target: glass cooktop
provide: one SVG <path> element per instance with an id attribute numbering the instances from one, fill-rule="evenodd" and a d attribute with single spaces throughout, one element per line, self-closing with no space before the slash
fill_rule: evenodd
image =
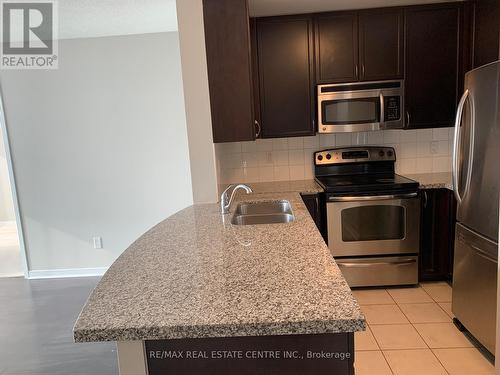
<path id="1" fill-rule="evenodd" d="M 385 174 L 362 174 L 360 175 L 346 175 L 324 176 L 315 177 L 315 178 L 327 193 L 367 193 L 385 191 L 416 190 L 420 184 L 415 181 L 396 174 L 389 175 Z"/>

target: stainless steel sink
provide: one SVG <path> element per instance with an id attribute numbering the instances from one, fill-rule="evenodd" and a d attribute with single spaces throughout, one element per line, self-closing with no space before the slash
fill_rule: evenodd
<path id="1" fill-rule="evenodd" d="M 244 202 L 238 204 L 230 222 L 235 225 L 249 225 L 264 224 L 287 223 L 293 222 L 295 218 L 292 211 L 290 203 L 285 200 L 281 200 L 277 201 Z"/>

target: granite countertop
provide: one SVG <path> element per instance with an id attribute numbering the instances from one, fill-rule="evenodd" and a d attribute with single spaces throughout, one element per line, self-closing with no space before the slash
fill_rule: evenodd
<path id="1" fill-rule="evenodd" d="M 290 201 L 295 217 L 293 223 L 249 226 L 235 226 L 223 221 L 217 204 L 193 205 L 164 220 L 135 241 L 111 266 L 89 298 L 74 327 L 74 337 L 77 342 L 244 336 L 351 332 L 365 329 L 365 319 L 347 284 L 297 192 L 291 193 L 271 193 L 244 195 L 237 198 L 245 201 L 285 199 Z M 257 184 L 250 184 L 259 191 Z"/>
<path id="2" fill-rule="evenodd" d="M 415 174 L 405 174 L 404 176 L 419 182 L 420 184 L 420 189 L 435 189 L 444 188 L 452 190 L 452 177 L 450 172 L 444 172 L 440 173 Z"/>

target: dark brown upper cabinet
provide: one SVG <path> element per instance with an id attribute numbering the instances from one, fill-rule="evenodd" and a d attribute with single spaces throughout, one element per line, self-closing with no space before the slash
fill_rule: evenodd
<path id="1" fill-rule="evenodd" d="M 462 4 L 458 3 L 442 4 L 411 7 L 405 9 L 405 49 L 406 53 L 405 82 L 405 103 L 408 128 L 424 128 L 449 127 L 453 125 L 457 103 L 462 89 L 464 72 L 462 50 L 462 45 L 464 37 L 461 26 L 462 20 Z"/>
<path id="2" fill-rule="evenodd" d="M 478 67 L 497 60 L 500 58 L 499 50 L 500 38 L 500 0 L 479 0 L 474 3 L 474 32 L 473 53 L 474 67 Z"/>
<path id="3" fill-rule="evenodd" d="M 256 20 L 256 28 L 257 50 L 261 129 L 263 138 L 285 137 L 314 135 L 315 131 L 314 120 L 314 98 L 313 31 L 312 18 L 308 16 L 287 16 L 281 17 L 260 18 Z"/>
<path id="4" fill-rule="evenodd" d="M 255 139 L 255 131 L 253 107 L 252 76 L 250 45 L 249 18 L 247 0 L 203 0 L 204 21 L 206 50 L 213 136 L 214 142 L 224 142 L 247 141 Z"/>
<path id="5" fill-rule="evenodd" d="M 358 80 L 359 75 L 358 58 L 358 24 L 356 12 L 336 12 L 317 16 L 315 20 L 316 50 L 315 55 L 316 61 L 316 82 L 321 83 L 349 82 Z"/>
<path id="6" fill-rule="evenodd" d="M 398 79 L 403 77 L 404 46 L 403 39 L 403 13 L 401 8 L 389 8 L 387 9 L 379 9 L 360 11 L 358 16 L 359 30 L 359 79 L 363 81 L 371 81 L 387 79 Z"/>
<path id="7" fill-rule="evenodd" d="M 401 8 L 384 8 L 350 12 L 340 12 L 321 14 L 316 17 L 316 74 L 318 83 L 328 83 L 393 79 L 401 78 L 403 74 L 403 17 Z"/>

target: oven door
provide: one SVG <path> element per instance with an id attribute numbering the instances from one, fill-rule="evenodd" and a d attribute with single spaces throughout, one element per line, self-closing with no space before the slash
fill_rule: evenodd
<path id="1" fill-rule="evenodd" d="M 384 117 L 383 110 L 383 97 L 381 92 L 353 92 L 333 93 L 326 95 L 321 95 L 318 100 L 319 132 L 324 133 L 347 132 L 368 131 L 381 129 L 381 121 Z"/>
<path id="2" fill-rule="evenodd" d="M 329 197 L 327 205 L 328 243 L 330 249 L 334 257 L 344 257 L 391 254 L 415 254 L 419 252 L 420 217 L 420 199 L 417 193 L 409 193 L 411 194 L 375 196 Z"/>

